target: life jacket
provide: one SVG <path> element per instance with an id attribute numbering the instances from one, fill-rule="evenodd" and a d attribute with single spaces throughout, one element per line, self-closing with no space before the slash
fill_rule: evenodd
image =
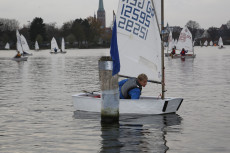
<path id="1" fill-rule="evenodd" d="M 124 98 L 126 99 L 130 99 L 131 98 L 128 93 L 129 91 L 135 88 L 139 88 L 141 92 L 142 88 L 142 86 L 138 83 L 137 78 L 131 78 L 129 79 L 125 82 L 121 88 L 121 92 Z"/>
<path id="2" fill-rule="evenodd" d="M 183 49 L 181 52 L 181 55 L 185 55 L 185 51 Z"/>

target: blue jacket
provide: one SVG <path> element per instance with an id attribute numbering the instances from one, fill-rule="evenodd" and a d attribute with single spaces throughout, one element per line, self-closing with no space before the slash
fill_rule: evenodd
<path id="1" fill-rule="evenodd" d="M 141 94 L 141 90 L 138 88 L 134 88 L 132 89 L 128 92 L 128 93 L 132 100 L 133 99 L 139 99 Z M 128 79 L 124 79 L 126 80 L 121 80 L 119 83 L 119 87 L 120 99 L 124 99 L 124 98 L 121 92 L 121 88 Z"/>

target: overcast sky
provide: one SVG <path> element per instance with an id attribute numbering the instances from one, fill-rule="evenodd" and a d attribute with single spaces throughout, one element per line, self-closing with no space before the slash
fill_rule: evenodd
<path id="1" fill-rule="evenodd" d="M 15 19 L 19 21 L 21 26 L 24 24 L 28 24 L 28 21 L 32 21 L 36 17 L 42 17 L 45 23 L 51 23 L 56 22 L 59 27 L 65 22 L 79 18 L 86 18 L 89 16 L 93 16 L 97 11 L 99 3 L 99 0 L 0 0 L 0 18 L 4 18 Z M 165 0 L 165 24 L 169 23 L 170 26 L 178 25 L 179 26 L 183 26 L 190 20 L 196 21 L 200 24 L 201 28 L 215 27 L 219 27 L 223 24 L 226 24 L 230 19 L 230 0 Z M 119 0 L 103 0 L 106 13 L 106 26 L 110 25 L 112 21 L 112 11 L 117 9 Z"/>

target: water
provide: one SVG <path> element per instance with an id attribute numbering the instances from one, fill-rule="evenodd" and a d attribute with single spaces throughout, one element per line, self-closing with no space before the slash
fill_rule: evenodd
<path id="1" fill-rule="evenodd" d="M 51 55 L 47 49 L 39 52 L 31 51 L 34 55 L 29 57 L 27 62 L 17 62 L 9 59 L 15 54 L 15 51 L 0 51 L 0 153 L 65 153 L 112 152 L 116 153 L 121 152 L 132 152 L 177 153 L 181 152 L 192 153 L 196 152 L 203 153 L 226 153 L 230 152 L 230 134 L 229 130 L 230 126 L 230 114 L 229 110 L 230 102 L 230 45 L 220 51 L 217 47 L 196 47 L 195 52 L 198 56 L 194 59 L 187 59 L 184 61 L 177 59 L 165 58 L 166 76 L 166 95 L 174 97 L 183 97 L 184 101 L 180 109 L 177 114 L 142 116 L 136 115 L 128 116 L 120 116 L 120 120 L 119 124 L 109 125 L 100 124 L 100 114 L 76 112 L 73 107 L 71 95 L 75 94 L 83 90 L 94 91 L 99 90 L 97 61 L 101 55 L 108 55 L 110 49 L 80 50 L 67 50 L 67 54 L 57 55 Z M 157 97 L 160 93 L 160 85 L 148 84 L 146 88 L 143 88 L 143 95 L 147 95 L 152 94 Z"/>

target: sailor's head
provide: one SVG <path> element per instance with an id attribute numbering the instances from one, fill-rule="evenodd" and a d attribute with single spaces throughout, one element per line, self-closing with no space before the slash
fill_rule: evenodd
<path id="1" fill-rule="evenodd" d="M 140 85 L 144 87 L 147 85 L 148 78 L 147 75 L 142 73 L 142 74 L 139 75 L 137 79 Z"/>

